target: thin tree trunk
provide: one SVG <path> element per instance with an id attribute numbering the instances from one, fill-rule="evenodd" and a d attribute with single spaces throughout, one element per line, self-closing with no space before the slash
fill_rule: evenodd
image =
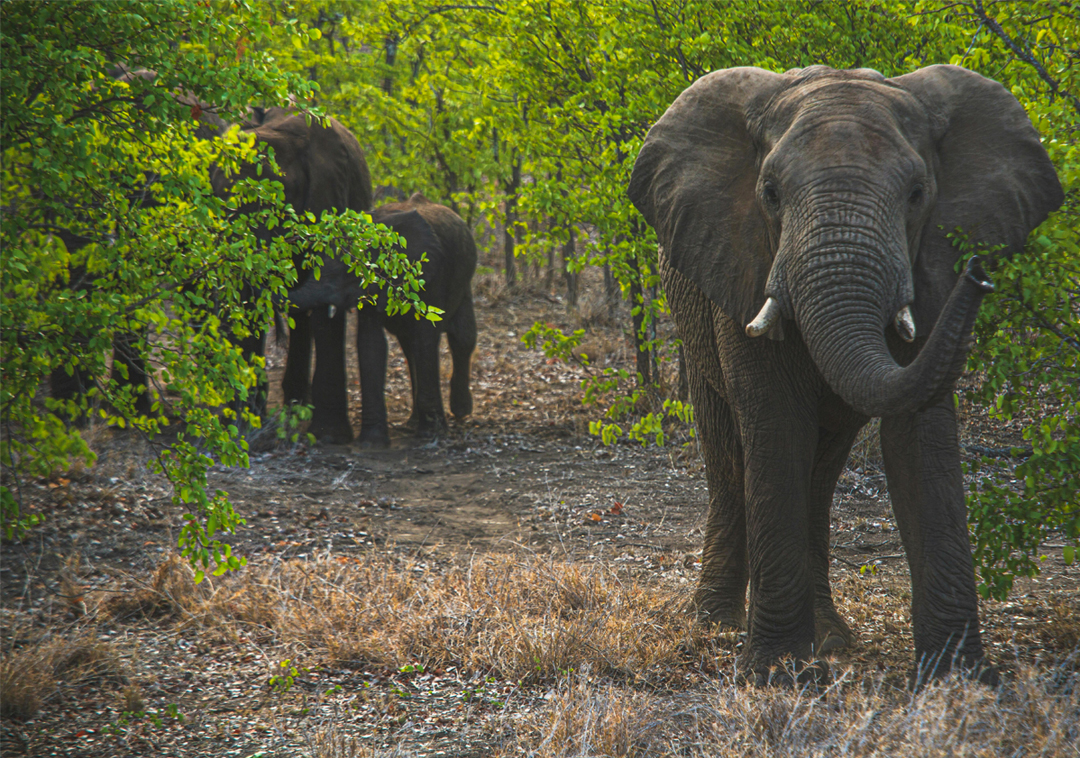
<path id="1" fill-rule="evenodd" d="M 551 239 L 551 231 L 554 222 L 550 218 L 545 222 L 547 231 L 545 243 L 547 250 L 547 269 L 545 277 L 545 291 L 551 293 L 554 287 L 555 264 L 555 245 Z"/>
<path id="2" fill-rule="evenodd" d="M 603 269 L 605 298 L 609 321 L 614 322 L 616 318 L 616 313 L 619 291 L 617 283 L 611 271 L 610 263 L 605 262 Z"/>
<path id="3" fill-rule="evenodd" d="M 513 160 L 511 179 L 504 184 L 507 195 L 506 204 L 506 224 L 504 230 L 504 253 L 506 284 L 509 289 L 516 286 L 515 237 L 515 230 L 517 219 L 517 191 L 520 185 L 522 161 L 519 155 Z"/>
<path id="4" fill-rule="evenodd" d="M 651 384 L 651 364 L 649 352 L 643 344 L 642 327 L 644 319 L 644 302 L 643 291 L 638 274 L 631 282 L 630 286 L 633 333 L 636 351 L 636 369 L 640 379 L 640 387 L 645 388 Z M 635 269 L 639 271 L 636 265 Z"/>
<path id="5" fill-rule="evenodd" d="M 685 364 L 683 346 L 680 342 L 678 349 L 678 372 L 677 399 L 684 402 L 689 400 L 689 392 L 688 377 Z"/>
<path id="6" fill-rule="evenodd" d="M 568 238 L 562 249 L 562 257 L 564 276 L 567 293 L 567 305 L 570 307 L 576 307 L 578 298 L 578 274 L 572 271 L 570 265 L 574 257 L 574 253 L 576 237 L 576 230 L 572 225 L 569 229 Z"/>

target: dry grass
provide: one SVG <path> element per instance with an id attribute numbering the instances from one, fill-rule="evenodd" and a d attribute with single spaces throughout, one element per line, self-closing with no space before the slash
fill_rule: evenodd
<path id="1" fill-rule="evenodd" d="M 746 689 L 729 686 L 665 696 L 590 682 L 586 671 L 564 679 L 543 711 L 516 725 L 517 737 L 501 754 L 557 758 L 580 756 L 924 756 L 1076 756 L 1080 735 L 1080 681 L 1074 661 L 1046 672 L 1025 669 L 1019 678 L 997 692 L 956 678 L 932 685 L 916 695 L 891 687 L 881 675 L 857 680 L 849 670 L 824 692 Z"/>
<path id="2" fill-rule="evenodd" d="M 603 676 L 659 682 L 682 676 L 688 662 L 714 671 L 717 654 L 670 594 L 632 582 L 600 566 L 554 563 L 530 557 L 488 556 L 437 567 L 380 553 L 363 558 L 313 563 L 296 562 L 246 576 L 219 593 L 203 607 L 203 622 L 215 626 L 241 625 L 247 634 L 269 634 L 338 666 L 384 665 L 397 666 L 418 662 L 427 666 L 458 665 L 469 671 L 524 682 L 551 680 L 584 664 Z"/>
<path id="3" fill-rule="evenodd" d="M 44 704 L 62 697 L 65 691 L 85 685 L 110 686 L 122 686 L 128 682 L 127 668 L 112 646 L 87 636 L 73 638 L 55 637 L 30 645 L 0 661 L 0 716 L 17 720 L 25 720 L 33 717 Z"/>
<path id="4" fill-rule="evenodd" d="M 171 615 L 181 616 L 198 612 L 210 595 L 209 585 L 196 586 L 191 565 L 177 554 L 171 554 L 158 565 L 149 583 L 127 593 L 111 595 L 101 602 L 100 609 L 104 614 L 117 620 L 125 620 L 138 617 L 150 618 Z"/>

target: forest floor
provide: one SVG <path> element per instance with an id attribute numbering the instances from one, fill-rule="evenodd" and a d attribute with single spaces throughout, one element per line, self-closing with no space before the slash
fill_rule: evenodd
<path id="1" fill-rule="evenodd" d="M 226 490 L 246 523 L 230 541 L 249 566 L 195 586 L 190 570 L 174 553 L 182 520 L 165 483 L 145 469 L 148 448 L 125 432 L 90 429 L 97 465 L 33 484 L 26 503 L 47 518 L 23 543 L 4 543 L 0 572 L 0 755 L 157 756 L 566 755 L 1076 755 L 1080 729 L 1080 567 L 1065 565 L 1060 542 L 1045 545 L 1041 576 L 1019 581 L 1008 601 L 982 603 L 984 641 L 1006 680 L 998 691 L 954 680 L 915 695 L 907 688 L 912 659 L 909 576 L 871 434 L 859 442 L 837 490 L 832 518 L 832 579 L 839 608 L 857 633 L 858 643 L 832 661 L 834 682 L 824 693 L 741 687 L 732 679 L 740 634 L 711 634 L 693 625 L 683 611 L 698 578 L 707 493 L 701 459 L 685 434 L 666 448 L 601 444 L 587 429 L 600 410 L 581 406 L 581 370 L 524 347 L 520 337 L 536 320 L 588 330 L 584 350 L 600 364 L 632 365 L 625 306 L 612 317 L 595 280 L 586 278 L 581 305 L 573 312 L 534 281 L 510 293 L 490 272 L 476 281 L 480 341 L 472 375 L 475 413 L 435 442 L 418 442 L 399 426 L 386 452 L 330 445 L 262 444 L 248 469 L 214 468 L 211 484 Z M 962 444 L 996 448 L 1018 443 L 1021 429 L 965 412 Z M 387 389 L 392 424 L 408 417 L 409 378 L 394 344 Z M 359 386 L 352 385 L 353 426 L 359 428 Z M 282 353 L 273 353 L 272 377 L 280 374 Z"/>

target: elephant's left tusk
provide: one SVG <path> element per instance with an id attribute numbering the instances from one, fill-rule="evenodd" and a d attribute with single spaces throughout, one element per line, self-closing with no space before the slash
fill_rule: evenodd
<path id="1" fill-rule="evenodd" d="M 748 324 L 745 331 L 747 335 L 752 338 L 756 338 L 768 332 L 781 315 L 781 310 L 778 301 L 771 297 L 769 297 L 760 311 L 753 321 Z"/>
<path id="2" fill-rule="evenodd" d="M 336 305 L 330 304 L 328 310 L 328 316 L 331 320 L 335 317 L 337 310 Z"/>
<path id="3" fill-rule="evenodd" d="M 915 339 L 916 333 L 915 325 L 910 306 L 904 306 L 896 315 L 894 321 L 895 328 L 903 340 L 910 343 Z"/>

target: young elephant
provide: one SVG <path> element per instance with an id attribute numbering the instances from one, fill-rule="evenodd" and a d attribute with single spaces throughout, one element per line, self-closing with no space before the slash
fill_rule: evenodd
<path id="1" fill-rule="evenodd" d="M 701 575 L 693 606 L 701 619 L 749 629 L 739 667 L 762 680 L 783 655 L 805 662 L 850 642 L 851 632 L 834 608 L 829 585 L 829 513 L 835 485 L 857 432 L 872 416 L 882 417 L 881 440 L 889 492 L 910 566 L 916 663 L 921 674 L 943 675 L 955 663 L 993 680 L 993 670 L 984 667 L 952 390 L 964 366 L 977 307 L 991 286 L 976 261 L 958 276 L 959 251 L 945 235 L 961 228 L 972 240 L 1020 255 L 1029 232 L 1064 201 L 1061 187 L 1038 135 L 1016 99 L 998 83 L 958 67 L 938 65 L 889 80 L 872 70 L 839 71 L 820 66 L 778 74 L 750 67 L 709 73 L 683 92 L 650 131 L 636 160 L 628 195 L 659 235 L 661 276 L 684 346 L 711 496 Z"/>
<path id="2" fill-rule="evenodd" d="M 467 225 L 455 212 L 416 193 L 405 202 L 383 205 L 372 212 L 373 221 L 389 227 L 406 239 L 405 254 L 415 261 L 426 255 L 421 274 L 426 285 L 419 296 L 425 303 L 442 309 L 442 320 L 434 324 L 411 313 L 388 317 L 384 297 L 373 292 L 375 303 L 360 302 L 356 345 L 360 368 L 362 401 L 361 446 L 386 447 L 389 443 L 385 390 L 387 343 L 383 328 L 396 336 L 407 359 L 412 387 L 413 407 L 410 422 L 420 436 L 431 436 L 447 429 L 439 382 L 439 345 L 442 332 L 447 334 L 454 367 L 450 382 L 450 408 L 455 417 L 465 417 L 473 411 L 469 381 L 470 363 L 477 335 L 470 283 L 476 267 L 477 257 L 475 243 Z M 300 311 L 332 306 L 343 311 L 355 307 L 363 294 L 357 279 L 338 261 L 328 261 L 318 281 L 311 279 L 290 294 L 290 300 Z"/>

